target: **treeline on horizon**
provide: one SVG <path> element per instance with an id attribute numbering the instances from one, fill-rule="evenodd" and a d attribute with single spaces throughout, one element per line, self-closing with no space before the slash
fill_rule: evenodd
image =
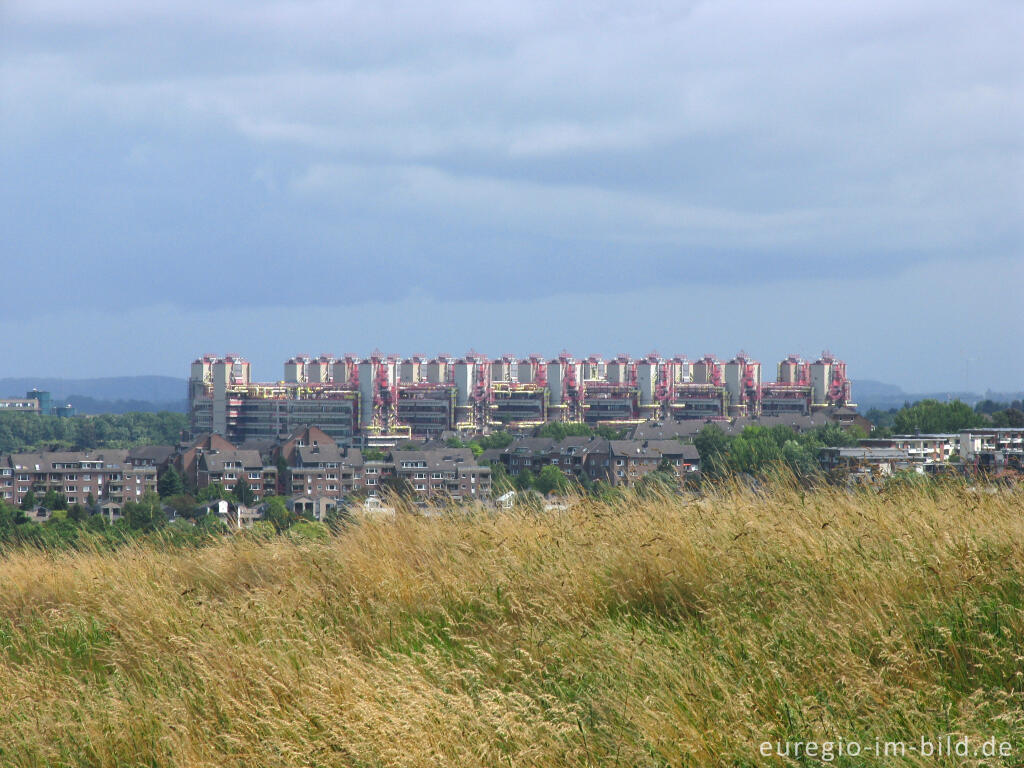
<path id="1" fill-rule="evenodd" d="M 888 410 L 870 409 L 864 415 L 874 426 L 871 437 L 886 437 L 896 434 L 917 434 L 953 433 L 966 429 L 992 427 L 1000 428 L 1015 427 L 1024 427 L 1024 402 L 1017 400 L 1009 402 L 981 401 L 973 407 L 959 400 L 944 402 L 933 399 L 925 399 L 912 404 L 908 403 L 899 409 L 893 408 Z"/>
<path id="2" fill-rule="evenodd" d="M 65 417 L 20 413 L 0 413 L 0 453 L 52 450 L 84 450 L 106 448 L 125 448 L 149 444 L 176 444 L 188 426 L 187 414 L 162 410 L 156 413 L 140 412 Z M 928 399 L 887 410 L 872 409 L 863 414 L 874 426 L 870 437 L 886 437 L 894 434 L 949 433 L 971 428 L 994 427 L 1024 427 L 1024 402 L 1017 400 L 1009 402 L 981 401 L 974 407 L 958 400 L 947 402 Z M 622 439 L 626 431 L 606 427 L 590 428 L 584 425 L 549 423 L 535 431 L 536 436 L 559 439 L 573 435 L 594 435 L 610 439 Z M 477 455 L 485 449 L 506 447 L 513 437 L 500 432 L 452 444 L 471 448 Z"/>
<path id="3" fill-rule="evenodd" d="M 156 413 L 141 412 L 65 417 L 26 413 L 0 413 L 0 453 L 61 450 L 85 450 L 107 448 L 126 448 L 149 444 L 176 444 L 181 438 L 182 431 L 188 428 L 188 418 L 186 414 L 165 411 Z"/>

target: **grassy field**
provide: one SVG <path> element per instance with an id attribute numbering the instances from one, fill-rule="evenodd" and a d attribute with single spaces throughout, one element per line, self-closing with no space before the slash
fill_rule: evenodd
<path id="1" fill-rule="evenodd" d="M 699 501 L 631 499 L 616 509 L 587 502 L 558 515 L 481 514 L 468 519 L 409 518 L 360 525 L 323 542 L 237 539 L 194 551 L 135 546 L 108 553 L 9 552 L 0 566 L 0 765 L 295 766 L 767 765 L 823 763 L 761 757 L 762 741 L 918 741 L 951 733 L 1012 742 L 1012 758 L 836 757 L 831 765 L 1018 765 L 1024 760 L 1024 496 L 1020 491 L 987 494 L 956 487 L 886 493 L 803 492 L 780 487 L 761 494 L 729 488 Z"/>

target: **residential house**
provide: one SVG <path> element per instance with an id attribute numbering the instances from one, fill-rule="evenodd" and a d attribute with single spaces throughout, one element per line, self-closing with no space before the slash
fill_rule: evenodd
<path id="1" fill-rule="evenodd" d="M 252 450 L 231 449 L 225 450 L 204 451 L 198 458 L 196 473 L 196 486 L 201 489 L 213 484 L 220 484 L 225 490 L 232 491 L 239 480 L 245 478 L 257 501 L 275 493 L 277 484 L 277 466 L 266 466 L 259 452 Z"/>
<path id="2" fill-rule="evenodd" d="M 664 466 L 671 468 L 675 476 L 680 483 L 696 481 L 700 476 L 700 457 L 695 447 L 675 440 L 610 440 L 609 463 L 607 480 L 614 486 L 631 486 L 648 474 Z"/>
<path id="3" fill-rule="evenodd" d="M 447 448 L 423 450 L 393 450 L 389 457 L 396 476 L 408 482 L 416 494 L 422 498 L 445 496 L 457 500 L 482 499 L 489 498 L 491 486 L 491 467 L 477 464 L 471 450 Z"/>
<path id="4" fill-rule="evenodd" d="M 237 447 L 218 434 L 208 433 L 200 436 L 190 442 L 179 445 L 174 461 L 176 468 L 182 476 L 186 486 L 195 489 L 199 489 L 199 458 L 208 451 L 226 451 L 233 450 Z"/>
<path id="5" fill-rule="evenodd" d="M 31 490 L 39 501 L 50 489 L 63 495 L 69 503 L 87 505 L 90 499 L 95 502 L 121 505 L 129 501 L 137 501 L 148 492 L 156 492 L 157 470 L 155 466 L 134 466 L 128 459 L 128 451 L 121 449 L 108 449 L 97 451 L 16 453 L 0 457 L 0 497 L 9 504 L 20 505 L 26 494 Z"/>
<path id="6" fill-rule="evenodd" d="M 288 495 L 326 496 L 336 498 L 354 490 L 354 467 L 344 465 L 346 457 L 332 439 L 329 443 L 295 447 L 289 452 L 292 458 L 288 467 L 286 487 Z"/>

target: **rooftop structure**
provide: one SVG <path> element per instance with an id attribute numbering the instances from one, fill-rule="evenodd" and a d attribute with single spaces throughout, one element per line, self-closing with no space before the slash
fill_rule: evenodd
<path id="1" fill-rule="evenodd" d="M 810 365 L 810 380 L 812 388 L 812 407 L 840 407 L 853 405 L 851 394 L 851 385 L 846 373 L 846 363 L 834 357 L 827 349 L 822 354 L 820 358 Z"/>
<path id="2" fill-rule="evenodd" d="M 75 408 L 70 404 L 53 404 L 50 392 L 34 389 L 27 392 L 25 398 L 0 398 L 0 413 L 27 413 L 67 417 L 75 415 Z"/>

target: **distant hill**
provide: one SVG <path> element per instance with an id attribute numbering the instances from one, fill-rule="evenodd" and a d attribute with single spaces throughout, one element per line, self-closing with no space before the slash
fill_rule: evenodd
<path id="1" fill-rule="evenodd" d="M 24 397 L 26 392 L 34 388 L 51 392 L 54 401 L 70 402 L 79 413 L 91 414 L 102 413 L 122 413 L 132 411 L 154 412 L 164 410 L 183 412 L 187 410 L 186 393 L 187 379 L 165 376 L 126 376 L 82 379 L 48 378 L 42 377 L 0 378 L 0 397 Z"/>
<path id="2" fill-rule="evenodd" d="M 941 401 L 949 401 L 958 399 L 973 406 L 982 400 L 989 399 L 999 402 L 1009 402 L 1024 398 L 1024 391 L 1002 393 L 989 391 L 982 393 L 959 391 L 946 391 L 921 393 L 907 392 L 898 386 L 872 380 L 852 380 L 853 398 L 861 412 L 876 408 L 883 410 L 902 407 L 908 401 L 912 403 L 926 399 L 933 399 Z"/>
<path id="3" fill-rule="evenodd" d="M 74 406 L 76 413 L 81 414 L 119 414 L 133 412 L 150 412 L 154 413 L 164 411 L 183 413 L 189 409 L 186 398 L 171 401 L 125 400 L 120 399 L 116 400 L 99 399 L 80 395 L 69 395 L 64 401 Z"/>
<path id="4" fill-rule="evenodd" d="M 853 392 L 855 400 L 860 400 L 866 398 L 872 399 L 894 397 L 904 397 L 906 393 L 898 386 L 873 380 L 857 379 L 852 381 Z"/>

